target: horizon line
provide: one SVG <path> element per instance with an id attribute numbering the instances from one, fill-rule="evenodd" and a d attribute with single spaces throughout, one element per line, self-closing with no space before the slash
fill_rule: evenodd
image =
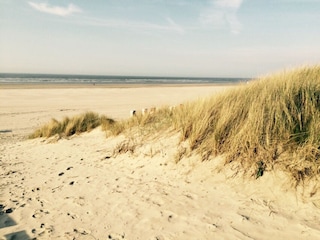
<path id="1" fill-rule="evenodd" d="M 34 75 L 38 76 L 42 75 L 51 76 L 71 76 L 92 77 L 111 77 L 124 78 L 128 77 L 133 78 L 147 78 L 158 79 L 162 78 L 175 79 L 181 79 L 185 78 L 192 79 L 213 79 L 217 78 L 232 79 L 252 79 L 256 77 L 241 77 L 221 76 L 210 77 L 208 76 L 204 77 L 186 76 L 172 76 L 168 75 L 164 76 L 154 75 L 128 75 L 108 74 L 81 74 L 61 73 L 24 73 L 18 72 L 20 73 L 6 72 L 0 72 L 0 75 L 8 74 L 9 75 Z"/>

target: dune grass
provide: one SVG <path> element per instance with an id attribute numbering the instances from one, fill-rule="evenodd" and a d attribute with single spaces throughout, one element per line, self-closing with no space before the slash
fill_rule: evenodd
<path id="1" fill-rule="evenodd" d="M 98 114 L 91 112 L 86 112 L 86 113 L 75 116 L 71 118 L 66 117 L 61 121 L 57 121 L 56 119 L 52 119 L 49 123 L 44 125 L 29 136 L 30 138 L 45 137 L 50 137 L 55 135 L 59 135 L 61 137 L 67 137 L 76 134 L 89 131 L 103 124 L 105 125 L 114 123 L 114 121 L 104 116 L 99 116 Z"/>
<path id="2" fill-rule="evenodd" d="M 227 162 L 239 161 L 247 168 L 254 168 L 256 177 L 262 176 L 264 169 L 272 169 L 276 164 L 287 170 L 299 181 L 307 177 L 318 175 L 320 170 L 320 66 L 305 68 L 273 75 L 257 80 L 216 97 L 199 102 L 191 103 L 178 113 L 177 129 L 181 129 L 183 140 L 188 140 L 192 150 L 197 150 L 202 156 L 204 160 L 213 155 L 225 154 Z"/>
<path id="3" fill-rule="evenodd" d="M 169 129 L 181 133 L 181 141 L 189 141 L 190 150 L 199 153 L 204 161 L 218 155 L 225 155 L 226 163 L 235 162 L 240 163 L 245 171 L 257 178 L 276 167 L 288 172 L 298 181 L 318 176 L 320 172 L 320 66 L 297 69 L 268 76 L 237 87 L 227 92 L 205 99 L 183 104 L 171 110 L 166 106 L 151 114 L 143 115 L 139 114 L 126 120 L 116 122 L 93 113 L 89 113 L 84 116 L 70 119 L 66 118 L 61 123 L 55 120 L 34 133 L 33 137 L 47 137 L 56 134 L 68 135 L 89 130 L 101 124 L 103 129 L 107 131 L 107 136 L 133 132 L 146 136 L 151 136 L 155 134 L 161 134 Z"/>
<path id="4" fill-rule="evenodd" d="M 138 113 L 133 117 L 112 123 L 113 124 L 105 123 L 102 124 L 102 129 L 107 132 L 107 136 L 118 135 L 122 133 L 127 132 L 133 131 L 139 134 L 139 136 L 143 136 L 147 137 L 156 134 L 161 133 L 172 125 L 173 117 L 173 112 L 167 107 L 162 107 L 155 112 L 151 114 L 144 114 Z"/>
<path id="5" fill-rule="evenodd" d="M 163 108 L 151 115 L 143 116 L 141 115 L 115 124 L 111 133 L 116 134 L 138 127 L 147 135 L 171 128 L 181 133 L 181 140 L 189 142 L 191 151 L 196 151 L 205 160 L 218 155 L 224 155 L 227 162 L 240 162 L 248 173 L 256 177 L 262 176 L 265 171 L 278 167 L 291 173 L 298 182 L 306 178 L 319 175 L 320 169 L 320 66 L 307 67 L 268 76 L 237 87 L 232 90 L 213 97 L 185 104 L 175 108 L 172 112 L 167 108 Z"/>

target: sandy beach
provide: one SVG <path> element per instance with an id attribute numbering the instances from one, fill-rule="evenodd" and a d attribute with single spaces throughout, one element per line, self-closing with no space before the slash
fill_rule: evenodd
<path id="1" fill-rule="evenodd" d="M 66 87 L 44 88 L 40 86 L 34 88 L 8 87 L 0 89 L 0 239 L 152 239 L 156 240 L 175 239 L 320 239 L 320 200 L 313 196 L 305 196 L 294 191 L 288 180 L 288 176 L 281 172 L 266 173 L 261 179 L 246 179 L 234 174 L 238 166 L 234 164 L 225 166 L 223 156 L 203 162 L 195 154 L 176 163 L 175 158 L 181 144 L 177 133 L 168 133 L 150 140 L 145 144 L 136 146 L 135 151 L 116 155 L 114 150 L 122 143 L 135 143 L 135 139 L 123 135 L 106 138 L 105 133 L 98 128 L 90 132 L 57 141 L 54 137 L 49 139 L 26 139 L 27 135 L 52 118 L 60 119 L 87 111 L 93 111 L 117 120 L 129 117 L 130 110 L 146 108 L 176 105 L 225 91 L 232 86 L 196 86 L 121 87 Z"/>

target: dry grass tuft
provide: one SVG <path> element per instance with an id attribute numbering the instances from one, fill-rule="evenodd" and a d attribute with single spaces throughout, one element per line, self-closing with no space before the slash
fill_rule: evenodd
<path id="1" fill-rule="evenodd" d="M 120 154 L 123 154 L 128 153 L 132 154 L 134 153 L 136 148 L 139 145 L 134 142 L 135 141 L 130 140 L 126 140 L 121 142 L 114 148 L 112 156 L 115 157 Z"/>
<path id="2" fill-rule="evenodd" d="M 61 137 L 67 137 L 76 134 L 89 131 L 99 126 L 103 123 L 103 124 L 108 125 L 106 124 L 113 125 L 114 121 L 104 116 L 100 116 L 97 114 L 92 112 L 88 112 L 71 118 L 66 117 L 60 122 L 55 119 L 53 119 L 47 124 L 38 129 L 33 133 L 29 136 L 30 138 L 45 137 L 50 137 L 55 135 L 59 135 Z"/>
<path id="3" fill-rule="evenodd" d="M 152 113 L 144 114 L 139 113 L 132 117 L 128 119 L 116 122 L 110 126 L 110 125 L 102 123 L 102 129 L 107 130 L 107 136 L 118 135 L 125 132 L 130 133 L 133 131 L 139 134 L 139 136 L 150 136 L 156 133 L 162 132 L 168 128 L 168 126 L 172 125 L 173 117 L 173 112 L 167 107 L 163 107 Z"/>

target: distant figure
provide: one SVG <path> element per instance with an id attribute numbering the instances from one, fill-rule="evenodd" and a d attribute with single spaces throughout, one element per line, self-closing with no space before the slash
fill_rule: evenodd
<path id="1" fill-rule="evenodd" d="M 142 111 L 142 115 L 146 115 L 148 113 L 148 109 L 147 108 L 143 108 Z"/>
<path id="2" fill-rule="evenodd" d="M 130 113 L 131 118 L 132 117 L 136 115 L 136 110 L 131 110 Z"/>

